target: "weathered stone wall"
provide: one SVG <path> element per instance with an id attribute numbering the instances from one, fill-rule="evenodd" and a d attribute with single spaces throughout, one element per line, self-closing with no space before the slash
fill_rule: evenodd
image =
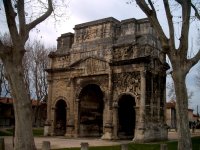
<path id="1" fill-rule="evenodd" d="M 132 138 L 137 142 L 149 141 L 163 139 L 167 138 L 166 129 L 164 126 L 164 118 L 165 78 L 165 74 L 166 66 L 163 62 L 163 58 L 160 53 L 160 44 L 154 31 L 147 19 L 130 19 L 119 21 L 111 17 L 82 24 L 76 25 L 74 29 L 75 33 L 62 34 L 57 40 L 58 42 L 57 51 L 50 53 L 50 61 L 47 70 L 48 74 L 49 86 L 48 117 L 47 121 L 48 127 L 46 134 L 54 134 L 56 126 L 58 123 L 55 116 L 59 108 L 55 108 L 58 101 L 63 100 L 66 102 L 66 116 L 63 115 L 64 120 L 66 120 L 65 136 L 71 137 L 86 136 L 94 136 L 101 135 L 103 139 Z M 124 124 L 122 120 L 127 117 L 132 117 L 132 126 Z M 98 102 L 103 103 L 103 110 L 92 112 L 93 107 L 99 107 Z M 102 93 L 101 99 L 97 98 L 98 92 Z M 88 87 L 98 87 L 99 91 Z M 98 119 L 95 120 L 96 117 L 104 121 L 98 123 Z M 80 118 L 84 119 L 89 121 L 81 121 Z M 124 107 L 124 114 L 121 107 Z M 96 102 L 91 100 L 96 98 Z M 103 115 L 98 115 L 101 111 Z M 94 128 L 89 127 L 94 125 Z"/>

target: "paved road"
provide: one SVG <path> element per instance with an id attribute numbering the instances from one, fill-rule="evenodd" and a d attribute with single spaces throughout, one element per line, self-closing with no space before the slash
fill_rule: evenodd
<path id="1" fill-rule="evenodd" d="M 41 149 L 43 140 L 44 141 L 50 141 L 52 150 L 53 149 L 60 148 L 80 147 L 81 142 L 88 142 L 89 144 L 89 146 L 105 146 L 114 145 L 118 145 L 131 142 L 133 141 L 129 140 L 124 140 L 110 141 L 98 139 L 90 138 L 82 138 L 72 139 L 68 139 L 64 137 L 34 137 L 35 141 L 37 148 L 37 149 Z M 5 144 L 5 150 L 13 150 L 12 145 L 12 137 L 10 136 L 6 136 L 5 138 L 4 136 Z M 177 133 L 175 132 L 169 132 L 168 135 L 169 140 L 176 140 L 177 138 Z M 192 136 L 200 136 L 200 130 L 198 130 L 194 133 L 192 133 Z"/>

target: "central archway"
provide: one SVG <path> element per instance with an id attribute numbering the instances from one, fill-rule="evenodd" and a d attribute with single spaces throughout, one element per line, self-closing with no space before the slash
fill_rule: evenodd
<path id="1" fill-rule="evenodd" d="M 119 100 L 118 103 L 118 133 L 118 137 L 122 139 L 132 139 L 134 137 L 135 123 L 136 119 L 136 115 L 134 107 L 136 104 L 135 105 L 135 100 L 133 96 L 129 95 L 122 95 Z"/>
<path id="2" fill-rule="evenodd" d="M 84 87 L 80 93 L 79 97 L 80 101 L 79 106 L 79 121 L 80 125 L 79 130 L 79 135 L 82 136 L 86 137 L 93 136 L 101 136 L 103 132 L 103 113 L 104 105 L 103 98 L 103 94 L 99 86 L 95 84 L 88 84 L 88 85 Z"/>

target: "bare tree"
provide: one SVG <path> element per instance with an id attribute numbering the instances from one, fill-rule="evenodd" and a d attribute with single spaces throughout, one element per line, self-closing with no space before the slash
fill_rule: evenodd
<path id="1" fill-rule="evenodd" d="M 9 95 L 10 95 L 10 90 L 9 89 L 8 82 L 5 76 L 6 76 L 5 73 L 3 64 L 1 60 L 0 61 L 0 97 L 5 97 Z"/>
<path id="2" fill-rule="evenodd" d="M 152 0 L 136 0 L 137 4 L 147 16 L 152 26 L 154 27 L 161 42 L 163 55 L 167 55 L 168 56 L 173 68 L 172 76 L 174 83 L 176 98 L 176 104 L 178 135 L 178 150 L 192 150 L 191 137 L 188 122 L 188 116 L 187 112 L 188 106 L 188 98 L 185 80 L 187 74 L 192 67 L 199 61 L 200 57 L 200 50 L 196 50 L 198 51 L 194 57 L 190 58 L 187 57 L 188 53 L 189 30 L 190 28 L 190 20 L 195 18 L 200 21 L 199 6 L 200 2 L 196 0 L 190 1 L 192 0 L 174 0 L 176 1 L 163 0 L 163 5 L 166 16 L 166 19 L 169 33 L 167 34 L 165 33 L 157 16 L 160 11 L 157 11 L 157 3 Z M 172 3 L 174 3 L 177 9 L 181 8 L 179 12 L 181 12 L 179 17 L 181 22 L 179 22 L 181 26 L 181 31 L 179 39 L 179 43 L 176 47 L 175 29 L 174 18 L 177 16 L 173 16 Z"/>
<path id="3" fill-rule="evenodd" d="M 50 16 L 53 10 L 52 1 L 48 0 L 48 4 L 44 6 L 46 9 L 43 14 L 31 21 L 27 23 L 26 13 L 25 9 L 28 4 L 30 8 L 29 2 L 25 3 L 24 0 L 3 0 L 4 10 L 5 10 L 6 20 L 10 35 L 12 43 L 11 45 L 6 45 L 0 39 L 0 57 L 3 63 L 5 68 L 6 74 L 11 90 L 11 96 L 15 99 L 14 103 L 15 119 L 15 135 L 16 137 L 14 141 L 15 145 L 14 150 L 34 150 L 36 149 L 32 132 L 32 111 L 30 98 L 29 93 L 24 80 L 24 69 L 22 61 L 25 53 L 26 52 L 25 48 L 25 44 L 29 37 L 29 32 L 40 23 Z"/>
<path id="4" fill-rule="evenodd" d="M 46 49 L 43 44 L 39 41 L 37 40 L 35 40 L 29 44 L 28 45 L 28 51 L 26 54 L 26 70 L 28 78 L 27 79 L 30 91 L 31 96 L 37 100 L 37 104 L 33 111 L 33 121 L 34 125 L 37 125 L 38 120 L 40 116 L 39 113 L 39 108 L 40 110 L 39 104 L 42 102 L 47 101 L 47 82 L 45 69 L 47 68 L 48 60 L 49 49 Z"/>
<path id="5" fill-rule="evenodd" d="M 166 87 L 168 90 L 168 95 L 167 95 L 170 99 L 171 100 L 176 100 L 176 96 L 174 84 L 173 82 L 168 82 L 166 86 Z M 189 103 L 191 103 L 191 100 L 194 94 L 194 92 L 192 91 L 187 90 Z"/>
<path id="6" fill-rule="evenodd" d="M 195 76 L 196 83 L 197 87 L 199 87 L 200 89 L 200 64 L 198 64 L 197 70 Z M 196 41 L 197 47 L 200 48 L 200 30 L 198 33 L 198 37 Z"/>
<path id="7" fill-rule="evenodd" d="M 200 66 L 198 66 L 197 71 L 197 73 L 195 77 L 196 79 L 196 84 L 200 89 Z"/>

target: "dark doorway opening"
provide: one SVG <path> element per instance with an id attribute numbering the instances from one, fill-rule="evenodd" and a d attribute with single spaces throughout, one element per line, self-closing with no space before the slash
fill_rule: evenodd
<path id="1" fill-rule="evenodd" d="M 103 94 L 99 86 L 94 84 L 89 84 L 83 88 L 79 96 L 80 101 L 79 110 L 79 122 L 80 120 L 79 134 L 80 136 L 89 137 L 97 137 L 102 135 L 103 131 L 103 113 L 104 105 L 103 98 Z"/>
<path id="2" fill-rule="evenodd" d="M 135 124 L 136 116 L 136 115 L 134 107 L 136 105 L 135 102 L 135 98 L 130 95 L 124 95 L 119 99 L 118 104 L 118 120 L 118 137 L 121 139 L 130 139 L 134 137 Z"/>
<path id="3" fill-rule="evenodd" d="M 55 134 L 60 136 L 61 135 L 65 135 L 66 131 L 66 119 L 67 121 L 66 114 L 66 108 L 67 106 L 65 101 L 63 100 L 59 100 L 56 104 L 56 114 L 55 114 L 56 116 L 55 121 L 56 119 L 55 124 Z"/>

